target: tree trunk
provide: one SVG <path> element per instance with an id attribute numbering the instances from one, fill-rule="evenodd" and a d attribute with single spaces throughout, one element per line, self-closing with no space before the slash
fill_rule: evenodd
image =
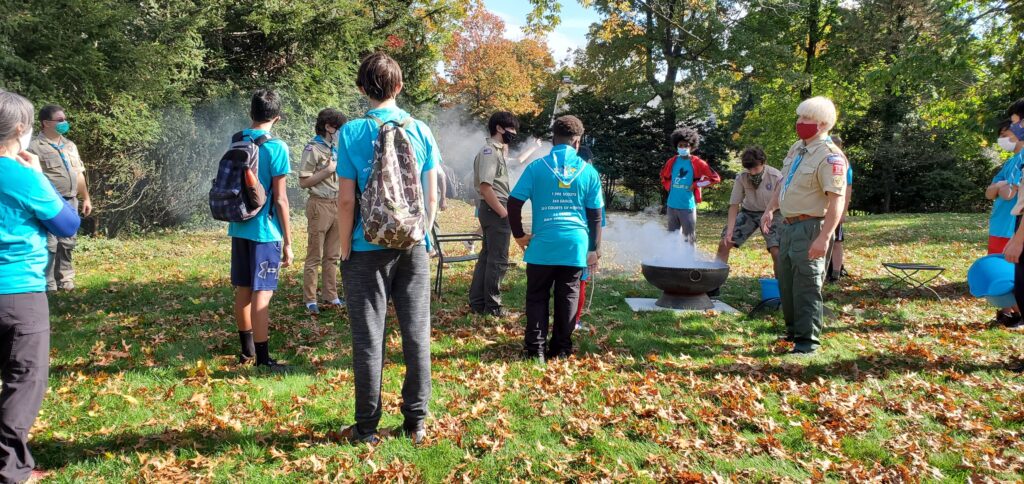
<path id="1" fill-rule="evenodd" d="M 810 98 L 813 94 L 814 68 L 814 63 L 816 59 L 817 47 L 820 40 L 821 31 L 819 25 L 819 20 L 821 8 L 821 0 L 810 0 L 806 14 L 807 42 L 803 49 L 805 54 L 805 63 L 803 71 L 807 79 L 805 84 L 800 93 L 801 100 Z"/>

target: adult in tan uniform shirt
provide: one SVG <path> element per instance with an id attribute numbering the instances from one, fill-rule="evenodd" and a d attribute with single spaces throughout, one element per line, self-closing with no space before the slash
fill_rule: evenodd
<path id="1" fill-rule="evenodd" d="M 47 105 L 40 110 L 39 117 L 42 131 L 32 141 L 28 151 L 39 157 L 41 166 L 45 175 L 63 197 L 77 209 L 81 199 L 81 214 L 86 217 L 92 214 L 92 204 L 85 178 L 85 168 L 76 145 L 63 136 L 71 128 L 63 108 L 57 105 Z M 76 245 L 76 237 L 57 237 L 51 234 L 48 238 L 49 262 L 46 271 L 48 292 L 59 290 L 69 291 L 75 288 L 72 253 Z"/>
<path id="2" fill-rule="evenodd" d="M 339 297 L 337 279 L 339 268 L 341 241 L 337 217 L 338 182 L 336 173 L 337 157 L 335 148 L 339 129 L 348 121 L 341 112 L 329 108 L 321 111 L 318 115 L 315 127 L 316 135 L 305 147 L 302 154 L 299 175 L 300 187 L 308 190 L 309 195 L 306 206 L 308 239 L 307 252 L 304 268 L 303 297 L 308 313 L 319 314 L 317 294 L 317 284 L 318 269 L 322 274 L 322 300 L 337 306 L 344 305 L 344 300 Z"/>
<path id="3" fill-rule="evenodd" d="M 844 209 L 847 164 L 845 154 L 828 139 L 828 131 L 834 126 L 837 116 L 833 103 L 825 97 L 815 97 L 802 102 L 797 109 L 796 131 L 800 140 L 791 147 L 782 167 L 783 181 L 771 203 L 762 217 L 762 231 L 770 228 L 774 218 L 773 212 L 778 207 L 784 220 L 780 232 L 779 280 L 783 312 L 786 324 L 786 339 L 795 343 L 792 354 L 805 355 L 814 353 L 820 345 L 823 311 L 821 289 L 824 281 L 827 249 Z"/>

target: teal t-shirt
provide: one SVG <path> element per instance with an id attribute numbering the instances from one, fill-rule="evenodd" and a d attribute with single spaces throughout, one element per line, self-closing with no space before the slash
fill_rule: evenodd
<path id="1" fill-rule="evenodd" d="M 258 169 L 258 180 L 264 187 L 268 196 L 268 200 L 256 216 L 244 222 L 229 222 L 228 236 L 246 239 L 261 243 L 268 242 L 279 242 L 283 240 L 282 233 L 276 214 L 272 213 L 273 200 L 271 190 L 272 179 L 279 176 L 284 176 L 290 173 L 289 151 L 286 143 L 279 139 L 273 138 L 263 144 L 260 148 L 260 161 Z M 242 135 L 254 139 L 269 133 L 264 130 L 245 129 Z"/>
<path id="2" fill-rule="evenodd" d="M 16 294 L 46 291 L 45 269 L 48 261 L 47 234 L 41 221 L 53 219 L 60 213 L 64 206 L 63 200 L 43 174 L 22 165 L 12 158 L 0 157 L 0 211 L 0 294 Z"/>
<path id="3" fill-rule="evenodd" d="M 577 155 L 576 150 L 566 144 L 553 147 L 549 155 L 534 161 L 527 166 L 510 195 L 520 200 L 532 202 L 532 237 L 523 259 L 529 264 L 585 267 L 589 245 L 586 209 L 600 209 L 604 207 L 600 178 L 596 169 Z"/>
<path id="4" fill-rule="evenodd" d="M 1007 200 L 997 195 L 994 201 L 990 218 L 989 235 L 997 237 L 1010 238 L 1014 235 L 1016 218 L 1011 211 L 1016 202 L 1016 197 Z M 1021 167 L 1024 157 L 1021 152 L 1014 155 L 1006 161 L 1001 169 L 992 180 L 993 184 L 1004 180 L 1011 185 L 1020 185 L 1022 176 Z"/>
<path id="5" fill-rule="evenodd" d="M 351 120 L 343 126 L 337 148 L 338 154 L 337 173 L 340 178 L 355 180 L 360 192 L 364 191 L 373 167 L 374 145 L 380 129 L 375 121 L 367 117 Z M 419 120 L 415 120 L 412 124 L 406 128 L 420 172 L 420 180 L 426 197 L 427 183 L 426 174 L 440 165 L 441 161 L 440 150 L 429 127 Z M 353 235 L 352 251 L 366 251 L 381 250 L 386 248 L 365 241 L 360 214 L 357 210 Z M 367 111 L 367 115 L 372 115 L 385 122 L 403 120 L 411 115 L 395 106 Z"/>
<path id="6" fill-rule="evenodd" d="M 677 156 L 672 168 L 672 179 L 667 204 L 669 208 L 678 209 L 696 209 L 695 195 L 692 189 L 694 178 L 692 162 L 691 158 L 685 157 Z"/>

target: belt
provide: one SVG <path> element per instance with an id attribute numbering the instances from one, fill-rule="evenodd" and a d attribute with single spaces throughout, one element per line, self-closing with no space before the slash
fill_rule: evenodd
<path id="1" fill-rule="evenodd" d="M 806 215 L 797 215 L 799 216 L 788 217 L 784 218 L 783 223 L 788 225 L 808 220 L 813 220 L 811 219 L 820 220 L 825 217 L 818 217 Z"/>
<path id="2" fill-rule="evenodd" d="M 317 195 L 309 194 L 308 198 L 311 199 L 318 199 L 328 201 L 336 201 L 338 197 L 336 195 L 333 197 L 325 197 Z"/>

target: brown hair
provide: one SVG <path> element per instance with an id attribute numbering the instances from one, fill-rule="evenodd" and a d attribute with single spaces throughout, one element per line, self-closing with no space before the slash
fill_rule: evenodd
<path id="1" fill-rule="evenodd" d="M 394 98 L 398 93 L 403 81 L 401 68 L 395 60 L 383 52 L 376 52 L 365 57 L 359 67 L 356 82 L 356 86 L 362 89 L 369 98 L 378 101 Z"/>
<path id="2" fill-rule="evenodd" d="M 552 127 L 553 138 L 552 142 L 556 145 L 561 144 L 567 144 L 573 141 L 575 138 L 582 137 L 584 130 L 583 124 L 577 117 L 570 115 L 565 115 L 556 119 Z"/>
<path id="3" fill-rule="evenodd" d="M 767 158 L 763 149 L 758 146 L 751 146 L 744 150 L 741 155 L 741 160 L 745 166 L 749 164 L 758 165 L 765 164 Z"/>

